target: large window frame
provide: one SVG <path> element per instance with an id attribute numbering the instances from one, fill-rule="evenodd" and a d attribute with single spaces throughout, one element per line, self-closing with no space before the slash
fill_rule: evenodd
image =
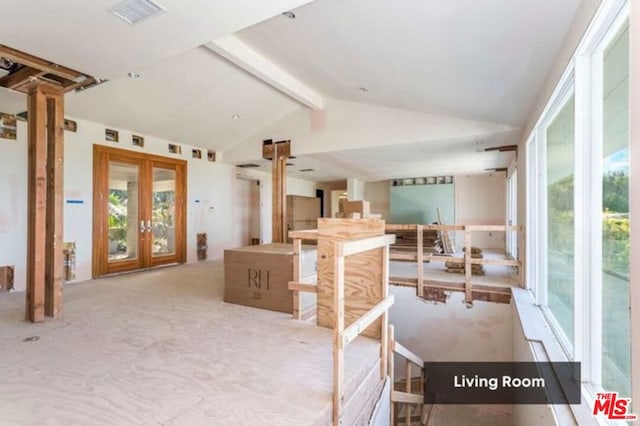
<path id="1" fill-rule="evenodd" d="M 602 4 L 567 67 L 549 101 L 525 144 L 526 154 L 526 193 L 528 209 L 526 219 L 528 233 L 526 254 L 527 258 L 527 283 L 568 358 L 582 363 L 582 378 L 586 400 L 592 402 L 596 393 L 604 390 L 602 386 L 602 297 L 603 293 L 602 272 L 602 226 L 603 82 L 604 53 L 611 42 L 628 23 L 630 6 L 628 0 L 613 0 Z M 546 129 L 558 114 L 571 94 L 575 94 L 574 193 L 574 297 L 573 340 L 569 341 L 548 306 L 547 268 L 548 254 L 548 236 L 546 158 Z"/>

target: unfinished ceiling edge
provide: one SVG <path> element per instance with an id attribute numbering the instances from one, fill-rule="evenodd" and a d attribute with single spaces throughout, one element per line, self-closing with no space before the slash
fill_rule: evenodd
<path id="1" fill-rule="evenodd" d="M 204 46 L 281 92 L 309 108 L 313 110 L 322 110 L 325 106 L 325 101 L 323 96 L 294 77 L 254 50 L 249 46 L 232 35 L 229 35 L 206 44 Z"/>

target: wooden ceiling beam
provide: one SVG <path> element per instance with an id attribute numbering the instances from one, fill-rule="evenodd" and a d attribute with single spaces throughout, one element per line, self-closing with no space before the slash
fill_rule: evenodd
<path id="1" fill-rule="evenodd" d="M 30 81 L 39 77 L 45 74 L 45 72 L 41 70 L 25 66 L 17 71 L 4 77 L 0 78 L 0 86 L 5 87 L 9 89 L 16 90 Z"/>
<path id="2" fill-rule="evenodd" d="M 0 44 L 0 56 L 25 66 L 43 71 L 49 74 L 56 75 L 65 79 L 75 81 L 80 78 L 88 76 L 84 74 L 74 70 L 45 60 L 10 47 Z"/>

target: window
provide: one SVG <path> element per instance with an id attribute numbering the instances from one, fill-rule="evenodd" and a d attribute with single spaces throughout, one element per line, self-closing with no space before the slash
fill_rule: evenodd
<path id="1" fill-rule="evenodd" d="M 573 342 L 574 301 L 574 181 L 575 97 L 571 95 L 546 129 L 546 166 L 547 222 L 547 306 L 560 327 L 568 342 Z"/>
<path id="2" fill-rule="evenodd" d="M 631 395 L 630 346 L 629 253 L 630 247 L 629 220 L 629 33 L 627 26 L 616 34 L 604 51 L 602 88 L 603 119 L 602 146 L 602 345 L 602 386 L 606 389 L 615 390 L 624 395 Z"/>
<path id="3" fill-rule="evenodd" d="M 587 383 L 587 395 L 603 390 L 619 392 L 623 396 L 631 396 L 630 303 L 630 218 L 629 195 L 630 159 L 629 110 L 629 3 L 625 0 L 613 0 L 602 4 L 530 137 L 526 144 L 527 238 L 528 283 L 570 360 L 582 361 L 583 382 Z"/>

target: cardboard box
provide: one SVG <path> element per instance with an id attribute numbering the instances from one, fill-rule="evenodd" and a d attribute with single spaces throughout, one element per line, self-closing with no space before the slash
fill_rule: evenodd
<path id="1" fill-rule="evenodd" d="M 346 199 L 340 199 L 339 204 L 339 208 L 340 212 L 344 213 L 346 217 L 350 217 L 350 214 L 355 213 L 360 213 L 362 218 L 370 214 L 370 205 L 369 201 L 361 200 L 356 200 L 350 201 Z"/>
<path id="2" fill-rule="evenodd" d="M 293 244 L 275 243 L 224 250 L 225 277 L 224 302 L 289 313 L 293 313 L 293 297 L 292 292 L 288 290 L 288 283 L 293 279 Z M 317 273 L 317 249 L 313 246 L 303 246 L 301 277 L 305 277 Z M 305 309 L 315 302 L 315 295 L 305 294 L 302 303 L 301 309 Z"/>

